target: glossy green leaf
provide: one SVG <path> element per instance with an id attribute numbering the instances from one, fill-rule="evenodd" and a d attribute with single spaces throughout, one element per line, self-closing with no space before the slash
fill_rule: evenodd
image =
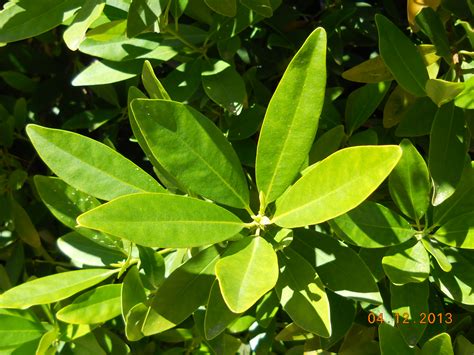
<path id="1" fill-rule="evenodd" d="M 206 339 L 210 340 L 215 338 L 225 330 L 229 324 L 239 317 L 239 314 L 232 312 L 228 307 L 221 294 L 218 281 L 216 280 L 212 286 L 207 304 L 204 323 L 204 331 Z"/>
<path id="2" fill-rule="evenodd" d="M 407 242 L 390 248 L 382 260 L 382 265 L 386 274 L 392 283 L 396 285 L 402 285 L 413 282 L 415 283 L 423 282 L 429 276 L 430 270 L 430 263 L 429 256 L 423 245 L 420 241 L 414 239 Z"/>
<path id="3" fill-rule="evenodd" d="M 392 355 L 396 354 L 405 355 L 415 355 L 417 351 L 413 348 L 409 347 L 407 343 L 405 342 L 399 329 L 385 323 L 381 323 L 378 328 L 379 340 L 381 355 Z"/>
<path id="4" fill-rule="evenodd" d="M 202 59 L 196 59 L 182 64 L 170 73 L 167 77 L 162 80 L 162 83 L 173 100 L 181 102 L 188 101 L 201 85 L 201 73 Z"/>
<path id="5" fill-rule="evenodd" d="M 441 333 L 430 339 L 424 343 L 422 348 L 421 355 L 429 355 L 433 354 L 446 355 L 454 355 L 454 352 L 452 344 L 450 335 L 447 333 Z"/>
<path id="6" fill-rule="evenodd" d="M 470 249 L 474 249 L 474 211 L 466 214 L 461 215 L 451 220 L 444 224 L 434 233 L 433 237 L 437 240 L 444 244 L 455 247 L 460 248 Z"/>
<path id="7" fill-rule="evenodd" d="M 455 97 L 454 102 L 456 106 L 461 108 L 468 109 L 474 109 L 474 101 L 472 100 L 472 96 L 474 92 L 474 78 L 469 78 L 464 84 L 464 88 L 462 92 L 461 92 Z"/>
<path id="8" fill-rule="evenodd" d="M 9 315 L 2 314 L 0 317 L 0 348 L 4 353 L 15 354 L 14 348 L 16 349 L 22 345 L 40 338 L 46 331 L 41 323 L 31 321 L 25 318 Z M 9 350 L 12 352 L 7 352 Z"/>
<path id="9" fill-rule="evenodd" d="M 382 59 L 400 86 L 409 92 L 416 96 L 425 96 L 425 86 L 426 82 L 429 78 L 425 65 L 422 58 L 414 45 L 408 37 L 396 26 L 389 20 L 380 13 L 375 16 L 379 37 L 379 48 Z"/>
<path id="10" fill-rule="evenodd" d="M 276 203 L 276 211 L 272 221 L 278 225 L 287 228 L 297 227 L 320 223 L 336 217 L 354 208 L 367 198 L 385 179 L 397 163 L 401 156 L 401 149 L 397 146 L 361 146 L 343 149 L 333 154 L 322 161 L 317 163 L 302 177 L 293 185 L 285 193 Z"/>
<path id="11" fill-rule="evenodd" d="M 395 168 L 391 173 L 389 177 L 389 189 L 391 197 L 397 206 L 405 215 L 410 217 L 416 221 L 419 221 L 427 211 L 430 201 L 430 194 L 431 186 L 428 168 L 423 158 L 417 150 L 408 139 L 403 139 L 400 145 L 403 152 L 402 157 Z"/>
<path id="12" fill-rule="evenodd" d="M 323 337 L 328 337 L 331 333 L 330 311 L 329 302 L 322 283 L 318 275 L 311 265 L 301 256 L 290 248 L 286 248 L 283 255 L 279 256 L 280 275 L 275 289 L 280 300 L 282 307 L 290 317 L 299 327 Z"/>
<path id="13" fill-rule="evenodd" d="M 59 25 L 64 21 L 73 16 L 76 11 L 82 6 L 83 0 L 45 0 L 40 2 L 33 0 L 23 0 L 8 3 L 10 6 L 6 7 L 0 14 L 0 42 L 6 43 L 34 37 L 50 30 Z"/>
<path id="14" fill-rule="evenodd" d="M 278 263 L 276 254 L 271 245 L 261 237 L 254 237 L 252 238 L 245 238 L 232 244 L 221 259 L 216 264 L 216 274 L 222 295 L 230 310 L 235 313 L 241 313 L 245 311 L 258 301 L 261 297 L 275 286 L 278 278 Z"/>
<path id="15" fill-rule="evenodd" d="M 149 286 L 153 289 L 157 289 L 163 282 L 165 278 L 165 268 L 166 270 L 165 262 L 163 256 L 151 248 L 149 248 L 138 245 L 137 247 L 139 251 L 140 261 L 140 266 L 143 270 L 146 278 L 144 279 L 149 282 Z"/>
<path id="16" fill-rule="evenodd" d="M 427 281 L 422 283 L 409 283 L 400 286 L 390 285 L 391 305 L 392 313 L 398 314 L 398 322 L 397 326 L 406 343 L 411 347 L 415 346 L 418 342 L 423 334 L 427 326 L 427 323 L 420 323 L 420 313 L 428 314 L 429 312 L 428 302 L 429 290 L 429 284 Z"/>
<path id="17" fill-rule="evenodd" d="M 121 310 L 123 318 L 125 322 L 128 326 L 130 311 L 137 305 L 147 300 L 145 290 L 141 281 L 139 272 L 137 266 L 132 266 L 128 271 L 121 285 Z"/>
<path id="18" fill-rule="evenodd" d="M 434 187 L 434 192 L 432 200 L 432 204 L 435 206 L 439 205 L 453 194 L 459 182 L 463 171 L 467 148 L 466 139 L 467 130 L 465 120 L 461 110 L 455 107 L 453 103 L 448 103 L 439 108 L 434 120 L 430 136 L 429 159 L 428 164 Z"/>
<path id="19" fill-rule="evenodd" d="M 207 302 L 210 290 L 215 279 L 214 272 L 214 267 L 220 256 L 219 252 L 215 246 L 211 246 L 194 256 L 181 266 L 174 271 L 157 291 L 153 299 L 145 320 L 142 331 L 146 335 L 156 334 L 171 328 L 180 323 L 193 313 L 199 306 L 203 305 Z"/>
<path id="20" fill-rule="evenodd" d="M 221 242 L 235 235 L 244 227 L 244 223 L 237 217 L 223 208 L 211 203 L 189 197 L 167 194 L 155 194 L 147 193 L 123 196 L 79 216 L 77 220 L 79 225 L 94 229 L 126 239 L 143 246 L 156 247 L 168 247 L 175 248 L 201 246 Z"/>
<path id="21" fill-rule="evenodd" d="M 448 35 L 445 29 L 445 26 L 442 20 L 435 10 L 430 7 L 424 7 L 418 14 L 415 19 L 416 23 L 423 33 L 425 33 L 431 41 L 435 46 L 437 55 L 446 59 L 448 63 L 452 63 L 451 51 L 450 44 L 448 39 Z"/>
<path id="22" fill-rule="evenodd" d="M 208 67 L 204 66 L 204 69 L 201 73 L 202 84 L 205 91 L 209 98 L 235 116 L 240 114 L 246 100 L 246 91 L 245 84 L 242 78 L 234 68 L 227 63 L 221 60 L 214 62 Z"/>
<path id="23" fill-rule="evenodd" d="M 75 133 L 33 125 L 27 125 L 27 133 L 39 155 L 52 171 L 67 183 L 79 190 L 101 199 L 109 200 L 122 195 L 146 191 L 155 192 L 160 192 L 164 189 L 150 176 L 136 165 L 106 145 Z"/>
<path id="24" fill-rule="evenodd" d="M 56 317 L 61 321 L 74 324 L 90 324 L 103 323 L 120 315 L 121 311 L 121 303 L 120 299 L 122 286 L 118 284 L 111 284 L 98 287 L 81 295 L 75 299 L 72 303 L 61 309 L 56 313 Z"/>
<path id="25" fill-rule="evenodd" d="M 447 272 L 451 271 L 452 267 L 448 259 L 444 253 L 441 247 L 442 246 L 437 243 L 435 244 L 431 242 L 431 240 L 425 238 L 421 240 L 426 250 L 434 257 L 437 262 L 439 266 L 443 271 Z"/>
<path id="26" fill-rule="evenodd" d="M 464 87 L 464 83 L 459 83 L 438 79 L 429 79 L 426 84 L 426 93 L 439 108 L 446 103 L 451 101 L 463 91 Z"/>
<path id="27" fill-rule="evenodd" d="M 339 125 L 326 132 L 317 139 L 313 144 L 309 153 L 309 165 L 313 164 L 327 157 L 333 153 L 339 148 L 345 138 L 344 125 Z"/>
<path id="28" fill-rule="evenodd" d="M 331 330 L 331 334 L 329 338 L 320 338 L 319 340 L 323 349 L 328 349 L 340 341 L 348 332 L 353 324 L 357 310 L 357 302 L 339 295 L 327 290 L 327 295 L 330 306 Z"/>
<path id="29" fill-rule="evenodd" d="M 99 283 L 117 272 L 116 270 L 98 269 L 85 269 L 54 274 L 27 282 L 15 287 L 0 295 L 0 308 L 20 308 L 24 309 L 33 305 L 53 303 L 71 296 L 81 291 Z"/>
<path id="30" fill-rule="evenodd" d="M 142 80 L 143 84 L 149 95 L 153 99 L 159 99 L 170 100 L 170 97 L 165 89 L 154 73 L 153 67 L 149 61 L 145 61 L 143 66 L 142 75 Z"/>
<path id="31" fill-rule="evenodd" d="M 445 253 L 452 266 L 452 270 L 449 272 L 443 272 L 436 264 L 431 272 L 435 283 L 444 294 L 457 302 L 467 305 L 474 305 L 474 294 L 472 291 L 472 285 L 474 285 L 474 266 L 471 260 L 467 258 L 465 254 L 463 255 L 461 251 L 457 251 L 452 249 L 445 249 Z"/>
<path id="32" fill-rule="evenodd" d="M 308 38 L 289 64 L 269 104 L 260 133 L 256 161 L 256 178 L 258 189 L 264 193 L 267 204 L 278 198 L 296 178 L 300 168 L 307 157 L 314 139 L 323 105 L 326 80 L 326 34 L 323 28 L 317 28 Z"/>
<path id="33" fill-rule="evenodd" d="M 271 17 L 273 13 L 273 11 L 270 0 L 240 0 L 241 3 L 245 6 L 259 14 L 265 17 Z"/>
<path id="34" fill-rule="evenodd" d="M 236 15 L 237 9 L 237 0 L 204 0 L 207 5 L 213 10 L 218 13 L 222 15 L 230 17 L 234 17 Z"/>
<path id="35" fill-rule="evenodd" d="M 70 50 L 74 51 L 78 49 L 80 44 L 85 39 L 86 32 L 91 24 L 101 15 L 103 10 L 105 6 L 105 0 L 87 0 L 85 2 L 77 13 L 72 24 L 64 31 L 63 36 L 64 41 Z"/>
<path id="36" fill-rule="evenodd" d="M 387 67 L 383 61 L 381 56 L 377 56 L 361 63 L 347 70 L 342 73 L 342 77 L 347 80 L 362 83 L 377 83 L 392 80 L 393 78 L 392 74 Z"/>
<path id="37" fill-rule="evenodd" d="M 377 286 L 369 269 L 353 249 L 349 248 L 336 239 L 317 232 L 302 230 L 296 230 L 290 247 L 295 250 L 309 262 L 314 267 L 325 287 L 344 297 L 376 304 L 382 303 L 382 299 Z"/>
<path id="38" fill-rule="evenodd" d="M 217 127 L 208 119 L 197 111 L 188 106 L 172 101 L 139 99 L 132 102 L 132 109 L 141 132 L 155 158 L 163 167 L 167 171 L 179 181 L 194 192 L 217 202 L 239 208 L 248 208 L 249 193 L 246 180 L 237 156 L 233 149 Z"/>
<path id="39" fill-rule="evenodd" d="M 155 1 L 147 0 L 132 0 L 130 6 L 128 13 L 127 22 L 127 37 L 133 37 L 139 34 L 144 31 L 149 30 L 153 30 L 155 22 L 157 21 L 162 12 L 162 5 L 163 1 L 159 0 Z"/>
<path id="40" fill-rule="evenodd" d="M 390 82 L 378 82 L 380 83 L 368 84 L 353 91 L 348 97 L 345 110 L 346 129 L 349 135 L 350 135 L 362 125 L 375 111 L 387 93 L 390 87 Z"/>
<path id="41" fill-rule="evenodd" d="M 97 60 L 92 62 L 89 66 L 85 68 L 76 76 L 74 78 L 71 83 L 74 86 L 104 85 L 122 81 L 132 78 L 140 74 L 142 64 L 142 60 L 136 60 L 121 62 L 116 62 L 105 60 L 99 61 Z"/>

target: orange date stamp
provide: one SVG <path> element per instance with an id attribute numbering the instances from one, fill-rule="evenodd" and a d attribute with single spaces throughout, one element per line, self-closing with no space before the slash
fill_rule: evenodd
<path id="1" fill-rule="evenodd" d="M 396 324 L 451 324 L 453 321 L 453 317 L 451 313 L 445 313 L 421 312 L 417 316 L 413 315 L 411 318 L 409 313 L 405 313 L 401 314 L 397 313 L 393 313 L 393 319 Z M 370 312 L 367 319 L 369 324 L 381 323 L 385 322 L 383 313 L 377 314 Z"/>

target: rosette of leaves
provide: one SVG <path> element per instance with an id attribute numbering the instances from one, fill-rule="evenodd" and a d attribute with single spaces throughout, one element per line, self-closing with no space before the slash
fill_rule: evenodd
<path id="1" fill-rule="evenodd" d="M 260 328 L 274 327 L 277 308 L 283 309 L 298 328 L 325 338 L 339 340 L 348 330 L 337 322 L 338 303 L 351 310 L 356 300 L 378 305 L 382 302 L 378 287 L 365 263 L 353 250 L 337 240 L 317 232 L 314 227 L 354 209 L 371 195 L 396 166 L 402 154 L 399 146 L 361 146 L 342 149 L 322 160 L 308 166 L 308 157 L 316 132 L 323 104 L 326 81 L 326 33 L 321 27 L 312 33 L 290 63 L 271 100 L 264 119 L 258 143 L 255 171 L 244 170 L 235 151 L 220 130 L 207 118 L 191 107 L 171 100 L 157 79 L 146 88 L 152 100 L 135 88 L 130 88 L 129 117 L 135 137 L 153 165 L 157 180 L 108 146 L 75 133 L 32 125 L 28 125 L 27 132 L 39 155 L 58 178 L 36 177 L 35 182 L 40 196 L 56 217 L 75 231 L 61 238 L 62 248 L 72 254 L 81 265 L 102 266 L 43 277 L 18 286 L 0 295 L 0 307 L 5 308 L 25 308 L 57 302 L 55 318 L 68 324 L 99 324 L 122 314 L 128 340 L 135 340 L 154 334 L 165 334 L 192 316 L 208 346 L 240 346 L 240 341 L 223 331 L 251 312 Z M 332 255 L 343 255 L 350 260 L 353 276 L 333 278 Z M 114 283 L 96 287 L 70 301 L 70 297 L 117 274 L 119 278 Z M 62 332 L 55 322 L 56 332 Z"/>

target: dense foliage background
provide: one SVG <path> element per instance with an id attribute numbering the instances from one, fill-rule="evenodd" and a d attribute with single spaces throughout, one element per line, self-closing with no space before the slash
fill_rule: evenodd
<path id="1" fill-rule="evenodd" d="M 385 0 L 368 2 L 264 0 L 219 1 L 211 0 L 18 0 L 0 3 L 5 8 L 0 14 L 0 274 L 0 290 L 13 292 L 0 300 L 0 352 L 11 354 L 92 354 L 271 353 L 410 354 L 474 354 L 473 297 L 474 281 L 474 175 L 472 163 L 474 20 L 474 5 L 468 0 L 420 1 L 428 7 L 405 1 Z M 148 245 L 138 247 L 106 234 L 77 226 L 76 217 L 101 203 L 85 192 L 54 177 L 39 146 L 34 148 L 24 128 L 29 123 L 76 132 L 109 146 L 139 166 L 173 193 L 207 197 L 152 164 L 129 121 L 131 100 L 146 96 L 186 103 L 205 115 L 221 130 L 237 154 L 250 185 L 250 205 L 257 216 L 259 199 L 255 178 L 257 142 L 267 106 L 293 56 L 318 26 L 327 33 L 326 89 L 316 137 L 300 171 L 346 147 L 386 145 L 401 145 L 404 155 L 388 179 L 360 206 L 313 228 L 296 228 L 294 238 L 271 231 L 266 234 L 278 250 L 294 248 L 322 281 L 330 308 L 331 335 L 303 327 L 300 317 L 283 307 L 281 293 L 270 291 L 242 313 L 232 314 L 220 296 L 219 288 L 205 289 L 206 301 L 170 329 L 142 334 L 144 309 L 171 273 L 199 254 L 200 248 L 153 248 Z M 17 285 L 53 274 L 59 275 L 42 289 L 50 296 L 38 301 L 38 290 L 13 293 Z M 77 281 L 60 273 L 79 269 L 98 271 Z M 193 295 L 187 290 L 174 300 L 177 310 Z M 209 326 L 210 306 L 219 317 Z M 247 222 L 235 206 L 227 208 Z M 71 285 L 70 290 L 57 290 L 59 284 Z M 212 338 L 208 333 L 216 326 L 219 330 Z M 215 303 L 206 302 L 210 291 Z M 77 303 L 79 310 L 67 308 Z"/>

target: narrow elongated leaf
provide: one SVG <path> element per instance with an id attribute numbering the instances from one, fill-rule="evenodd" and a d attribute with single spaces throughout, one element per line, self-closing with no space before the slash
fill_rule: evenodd
<path id="1" fill-rule="evenodd" d="M 123 318 L 126 324 L 128 321 L 128 317 L 131 311 L 136 305 L 146 301 L 147 297 L 146 296 L 145 290 L 141 281 L 139 272 L 137 267 L 133 265 L 128 271 L 125 277 L 121 286 L 121 309 Z"/>
<path id="2" fill-rule="evenodd" d="M 347 100 L 345 112 L 346 128 L 349 135 L 350 135 L 364 123 L 375 111 L 387 93 L 390 87 L 390 82 L 379 82 L 381 83 L 367 84 L 353 91 L 349 96 Z"/>
<path id="3" fill-rule="evenodd" d="M 76 15 L 72 24 L 64 31 L 63 36 L 64 41 L 70 50 L 74 51 L 78 49 L 80 44 L 84 40 L 86 32 L 91 24 L 101 15 L 103 10 L 105 6 L 105 0 L 87 0 L 82 6 Z"/>
<path id="4" fill-rule="evenodd" d="M 0 317 L 0 349 L 6 353 L 6 350 L 12 350 L 19 347 L 24 344 L 40 338 L 45 332 L 45 330 L 42 324 L 38 322 L 34 322 L 22 317 L 2 314 Z M 7 353 L 15 353 L 14 351 Z"/>
<path id="5" fill-rule="evenodd" d="M 381 14 L 377 14 L 375 18 L 377 26 L 379 38 L 379 48 L 382 59 L 400 86 L 409 92 L 416 96 L 425 96 L 425 86 L 426 82 L 429 78 L 425 65 L 422 58 L 413 43 L 404 35 L 402 31 L 389 20 Z"/>
<path id="6" fill-rule="evenodd" d="M 188 106 L 173 101 L 137 99 L 132 102 L 132 110 L 141 132 L 155 158 L 163 167 L 167 171 L 180 182 L 196 193 L 224 204 L 239 208 L 248 208 L 249 193 L 246 180 L 236 153 L 217 127 L 208 119 L 197 111 Z"/>
<path id="7" fill-rule="evenodd" d="M 452 267 L 446 255 L 444 254 L 442 249 L 440 245 L 432 243 L 431 241 L 425 238 L 421 240 L 426 250 L 434 257 L 437 262 L 439 266 L 444 272 L 448 272 L 451 271 Z"/>
<path id="8" fill-rule="evenodd" d="M 142 78 L 143 84 L 149 95 L 153 99 L 159 99 L 170 100 L 170 97 L 161 83 L 158 79 L 155 74 L 152 66 L 149 61 L 145 61 L 143 67 L 142 74 Z"/>
<path id="9" fill-rule="evenodd" d="M 181 266 L 174 271 L 157 291 L 147 314 L 142 330 L 145 335 L 155 334 L 169 329 L 183 321 L 199 307 L 207 302 L 210 290 L 215 279 L 214 272 L 215 263 L 219 260 L 219 252 L 215 246 L 211 246 L 194 256 Z"/>
<path id="10" fill-rule="evenodd" d="M 67 298 L 104 280 L 117 272 L 116 270 L 98 269 L 84 269 L 56 274 L 40 278 L 27 282 L 15 287 L 0 295 L 0 308 L 27 308 L 33 305 L 52 303 Z"/>
<path id="11" fill-rule="evenodd" d="M 118 82 L 135 77 L 140 73 L 142 62 L 141 60 L 137 60 L 121 62 L 115 62 L 106 60 L 100 61 L 97 60 L 92 62 L 89 66 L 84 69 L 72 80 L 71 84 L 74 86 L 79 86 L 102 85 Z"/>
<path id="12" fill-rule="evenodd" d="M 340 215 L 354 208 L 367 198 L 383 181 L 395 166 L 401 156 L 401 149 L 396 146 L 360 146 L 343 149 L 333 154 L 315 165 L 291 187 L 285 193 L 276 203 L 276 210 L 273 222 L 282 227 L 291 228 L 320 223 Z"/>
<path id="13" fill-rule="evenodd" d="M 415 19 L 417 24 L 423 33 L 427 35 L 436 48 L 436 54 L 440 56 L 445 58 L 448 63 L 452 63 L 451 50 L 450 45 L 445 27 L 440 17 L 435 10 L 429 7 L 426 7 L 418 13 Z"/>
<path id="14" fill-rule="evenodd" d="M 222 15 L 230 17 L 234 17 L 236 15 L 237 11 L 237 0 L 204 0 L 207 5 L 213 10 L 218 13 Z"/>
<path id="15" fill-rule="evenodd" d="M 389 177 L 389 190 L 393 200 L 401 211 L 406 215 L 412 218 L 416 221 L 420 221 L 427 210 L 430 202 L 430 192 L 431 186 L 428 169 L 424 160 L 417 150 L 408 139 L 405 139 L 399 144 L 403 151 L 402 157 L 395 168 L 391 173 Z"/>
<path id="16" fill-rule="evenodd" d="M 218 281 L 216 280 L 212 286 L 207 304 L 204 322 L 204 331 L 206 339 L 210 340 L 215 338 L 225 330 L 229 324 L 239 317 L 239 314 L 231 311 L 225 302 L 221 294 Z"/>
<path id="17" fill-rule="evenodd" d="M 245 238 L 231 245 L 226 253 L 216 264 L 216 274 L 222 295 L 230 310 L 235 313 L 242 313 L 258 301 L 261 297 L 275 286 L 278 276 L 278 263 L 276 254 L 270 244 L 261 237 Z"/>
<path id="18" fill-rule="evenodd" d="M 449 221 L 438 229 L 433 236 L 434 238 L 443 243 L 451 246 L 459 248 L 474 249 L 474 212 L 470 212 L 459 216 Z"/>
<path id="19" fill-rule="evenodd" d="M 71 17 L 83 4 L 83 0 L 45 0 L 40 2 L 33 0 L 24 0 L 20 1 L 11 2 L 9 6 L 0 12 L 0 42 L 6 43 L 17 41 L 39 35 L 59 25 L 64 21 Z"/>
<path id="20" fill-rule="evenodd" d="M 69 305 L 63 308 L 57 312 L 56 317 L 61 321 L 74 324 L 93 324 L 105 322 L 118 316 L 121 312 L 121 303 L 120 299 L 121 295 L 121 285 L 117 284 L 112 284 L 110 285 L 100 286 L 79 296 Z"/>
<path id="21" fill-rule="evenodd" d="M 77 220 L 80 226 L 99 230 L 131 241 L 141 245 L 152 247 L 170 247 L 175 248 L 200 246 L 217 243 L 230 238 L 235 235 L 244 227 L 244 223 L 237 217 L 223 208 L 211 203 L 189 197 L 166 194 L 133 194 L 116 199 L 81 215 Z"/>
<path id="22" fill-rule="evenodd" d="M 15 226 L 15 230 L 21 240 L 34 248 L 38 248 L 41 247 L 41 242 L 39 234 L 29 216 L 27 212 L 23 208 L 23 207 L 14 200 L 12 202 L 12 209 L 13 219 Z"/>
<path id="23" fill-rule="evenodd" d="M 369 269 L 355 251 L 341 243 L 336 239 L 317 232 L 302 230 L 297 230 L 294 234 L 294 238 L 291 244 L 291 248 L 295 250 L 311 264 L 315 266 L 316 271 L 327 288 L 344 297 L 376 304 L 383 303 L 379 290 Z"/>
<path id="24" fill-rule="evenodd" d="M 136 165 L 106 145 L 75 133 L 33 125 L 28 125 L 26 130 L 28 135 L 41 158 L 55 174 L 72 186 L 95 197 L 106 200 L 112 199 L 122 195 L 146 191 L 155 192 L 164 191 L 162 187 L 150 176 Z"/>
<path id="25" fill-rule="evenodd" d="M 361 63 L 349 69 L 342 73 L 342 77 L 347 80 L 363 83 L 377 83 L 385 81 L 388 81 L 393 79 L 392 73 L 388 69 L 383 61 L 381 56 L 377 56 Z"/>
<path id="26" fill-rule="evenodd" d="M 329 302 L 322 283 L 318 275 L 311 265 L 301 256 L 290 248 L 286 248 L 283 255 L 279 256 L 280 274 L 276 287 L 276 291 L 283 309 L 287 312 L 290 317 L 299 327 L 323 337 L 328 337 L 331 333 L 330 311 Z"/>
<path id="27" fill-rule="evenodd" d="M 257 151 L 256 166 L 256 178 L 258 189 L 264 193 L 267 203 L 271 202 L 280 196 L 296 177 L 310 149 L 314 139 L 323 105 L 326 80 L 326 34 L 323 28 L 317 28 L 308 38 L 288 66 L 268 106 L 260 134 Z"/>
<path id="28" fill-rule="evenodd" d="M 453 347 L 450 335 L 447 333 L 442 333 L 435 336 L 424 343 L 422 348 L 421 355 L 431 355 L 435 353 L 441 355 L 454 355 Z"/>
<path id="29" fill-rule="evenodd" d="M 412 282 L 423 282 L 429 276 L 430 270 L 430 263 L 429 256 L 422 243 L 416 240 L 412 240 L 405 243 L 390 248 L 382 260 L 382 265 L 386 274 L 392 283 L 396 285 L 403 285 Z"/>
<path id="30" fill-rule="evenodd" d="M 434 186 L 434 192 L 432 200 L 433 205 L 437 206 L 453 194 L 459 182 L 463 171 L 467 148 L 466 140 L 468 140 L 465 120 L 461 110 L 455 107 L 453 103 L 448 103 L 439 108 L 434 120 L 430 137 L 429 160 L 428 164 Z"/>
<path id="31" fill-rule="evenodd" d="M 378 329 L 379 340 L 381 355 L 391 355 L 396 354 L 411 355 L 415 355 L 416 353 L 415 349 L 410 347 L 404 340 L 401 333 L 399 329 L 385 323 L 381 323 Z"/>
<path id="32" fill-rule="evenodd" d="M 392 313 L 398 314 L 398 322 L 397 326 L 406 343 L 412 347 L 418 343 L 426 328 L 426 323 L 420 323 L 420 313 L 429 313 L 428 301 L 429 291 L 429 283 L 426 281 L 422 283 L 410 283 L 400 286 L 390 285 L 391 305 Z"/>

